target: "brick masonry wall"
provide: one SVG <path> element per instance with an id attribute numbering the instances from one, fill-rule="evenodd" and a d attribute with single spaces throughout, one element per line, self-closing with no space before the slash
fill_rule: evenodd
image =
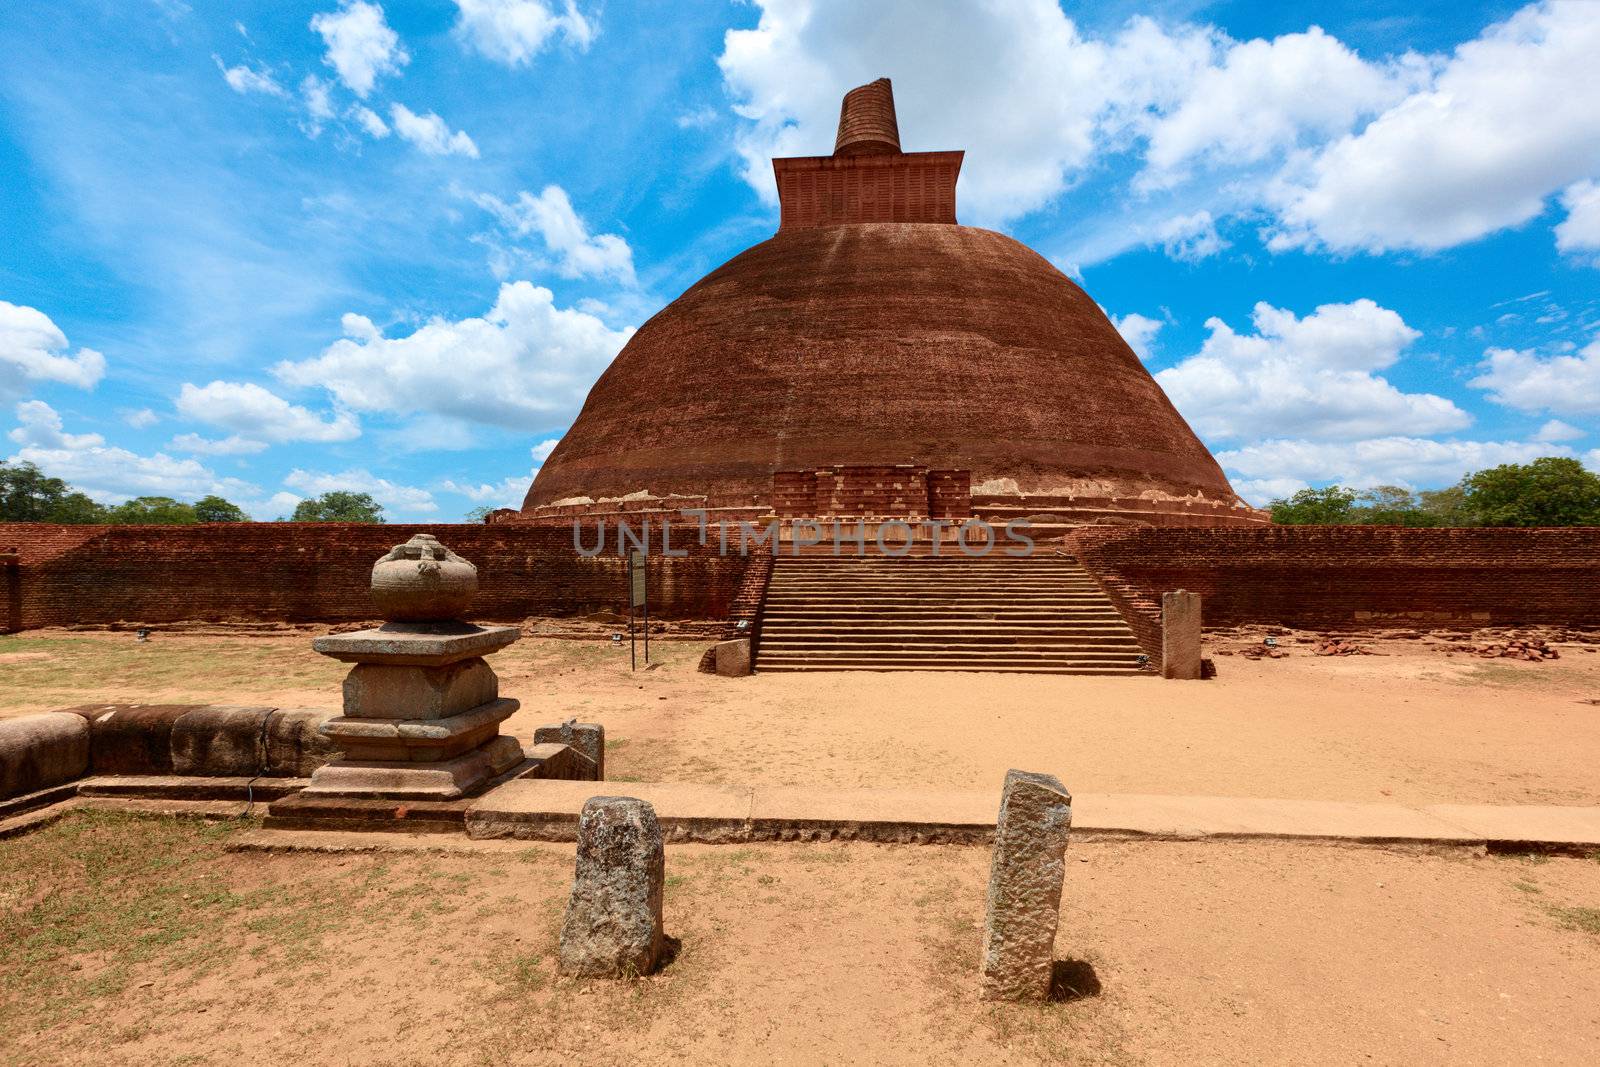
<path id="1" fill-rule="evenodd" d="M 339 622 L 375 618 L 367 592 L 372 562 L 416 532 L 430 532 L 479 568 L 480 590 L 471 614 L 476 620 L 511 621 L 534 615 L 561 615 L 626 609 L 625 566 L 617 554 L 614 526 L 606 524 L 606 553 L 587 559 L 574 550 L 571 526 L 404 524 L 382 525 L 262 523 L 188 526 L 62 527 L 0 523 L 0 548 L 17 547 L 18 565 L 0 567 L 0 589 L 6 597 L 3 619 L 8 630 L 60 625 L 244 619 Z M 685 558 L 663 558 L 658 541 L 652 543 L 649 588 L 652 616 L 673 619 L 726 619 L 749 560 L 716 555 L 716 543 L 700 547 L 690 529 L 674 528 L 673 550 L 687 549 Z M 586 528 L 584 546 L 596 544 L 594 527 Z"/>
<path id="2" fill-rule="evenodd" d="M 1600 625 L 1600 528 L 1540 529 L 1414 529 L 1350 526 L 1271 526 L 1259 528 L 1082 527 L 1068 535 L 1070 550 L 1107 585 L 1144 604 L 1159 603 L 1161 593 L 1181 588 L 1202 593 L 1207 626 L 1274 624 L 1310 629 L 1387 628 L 1426 626 Z"/>

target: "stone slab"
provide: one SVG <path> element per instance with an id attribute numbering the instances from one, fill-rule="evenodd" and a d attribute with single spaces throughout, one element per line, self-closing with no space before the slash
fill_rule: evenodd
<path id="1" fill-rule="evenodd" d="M 754 790 L 750 832 L 752 840 L 822 840 L 833 838 L 906 843 L 983 843 L 991 837 L 996 821 L 996 797 L 990 792 L 868 789 L 840 789 L 809 787 L 759 787 Z"/>
<path id="2" fill-rule="evenodd" d="M 266 775 L 291 777 L 308 777 L 323 765 L 339 756 L 340 752 L 320 731 L 320 724 L 338 715 L 336 711 L 323 708 L 281 708 L 268 718 L 266 733 Z"/>
<path id="3" fill-rule="evenodd" d="M 1600 807 L 1525 806 L 1445 805 L 1429 805 L 1422 810 L 1432 816 L 1461 827 L 1468 833 L 1482 838 L 1490 849 L 1535 850 L 1570 847 L 1580 851 L 1588 851 L 1600 846 Z"/>
<path id="4" fill-rule="evenodd" d="M 308 795 L 300 792 L 271 804 L 262 826 L 269 830 L 351 830 L 392 833 L 461 834 L 466 809 L 473 802 L 467 798 L 448 801 L 416 800 Z"/>
<path id="5" fill-rule="evenodd" d="M 714 842 L 747 840 L 752 796 L 751 788 L 681 783 L 586 782 L 518 779 L 505 783 L 476 800 L 466 814 L 467 833 L 473 838 L 514 838 L 526 840 L 576 841 L 580 813 L 589 798 L 623 793 L 652 805 L 667 840 Z"/>
<path id="6" fill-rule="evenodd" d="M 173 726 L 180 717 L 207 705 L 91 704 L 64 710 L 84 716 L 89 722 L 91 732 L 90 771 L 95 774 L 170 774 L 173 770 L 170 739 Z"/>
<path id="7" fill-rule="evenodd" d="M 604 780 L 605 733 L 603 725 L 598 723 L 579 723 L 575 719 L 536 728 L 533 739 L 536 745 L 551 743 L 569 745 L 590 762 L 593 772 L 587 780 Z"/>
<path id="8" fill-rule="evenodd" d="M 322 733 L 339 745 L 365 740 L 397 741 L 403 744 L 425 746 L 446 744 L 460 737 L 504 721 L 517 711 L 521 702 L 511 698 L 499 698 L 459 714 L 442 718 L 418 719 L 335 717 L 322 724 Z"/>
<path id="9" fill-rule="evenodd" d="M 313 650 L 344 662 L 413 666 L 444 666 L 461 660 L 490 654 L 516 641 L 521 634 L 518 626 L 478 626 L 470 624 L 391 623 L 378 628 L 320 637 L 313 640 Z"/>
<path id="10" fill-rule="evenodd" d="M 1328 801 L 1187 796 L 1122 795 L 1081 795 L 1074 801 L 1074 833 L 1098 831 L 1130 836 L 1190 839 L 1204 837 L 1252 837 L 1341 840 L 1374 843 L 1462 843 L 1474 837 L 1456 825 L 1426 811 L 1397 804 L 1371 804 Z"/>
<path id="11" fill-rule="evenodd" d="M 310 781 L 306 778 L 260 777 L 256 776 L 199 776 L 109 775 L 86 778 L 78 783 L 77 795 L 85 797 L 126 797 L 181 800 L 241 800 L 268 801 L 291 795 L 304 788 Z"/>
<path id="12" fill-rule="evenodd" d="M 471 794 L 485 785 L 492 779 L 521 764 L 525 756 L 516 738 L 500 735 L 481 747 L 447 760 L 407 764 L 385 761 L 338 760 L 324 766 L 314 774 L 305 792 L 312 795 L 330 795 L 405 800 L 454 800 Z"/>

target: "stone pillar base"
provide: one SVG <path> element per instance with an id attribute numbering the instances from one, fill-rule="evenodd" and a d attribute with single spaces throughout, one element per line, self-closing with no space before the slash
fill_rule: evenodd
<path id="1" fill-rule="evenodd" d="M 337 760 L 318 769 L 303 792 L 311 795 L 366 797 L 393 799 L 450 800 L 464 797 L 524 761 L 524 752 L 517 738 L 501 734 L 482 746 L 448 760 L 421 763 L 411 762 Z"/>

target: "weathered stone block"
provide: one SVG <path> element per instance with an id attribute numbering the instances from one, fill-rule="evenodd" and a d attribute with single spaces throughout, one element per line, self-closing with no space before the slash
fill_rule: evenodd
<path id="1" fill-rule="evenodd" d="M 752 666 L 751 643 L 749 638 L 736 638 L 716 643 L 715 648 L 715 660 L 716 672 L 719 676 L 740 677 L 750 675 Z"/>
<path id="2" fill-rule="evenodd" d="M 444 718 L 490 702 L 498 698 L 498 679 L 484 658 L 475 658 L 442 667 L 426 667 L 361 664 L 352 669 L 343 683 L 344 715 L 363 718 L 430 719 Z"/>
<path id="3" fill-rule="evenodd" d="M 320 725 L 337 716 L 336 710 L 322 708 L 276 709 L 268 719 L 266 733 L 266 774 L 287 777 L 307 777 L 341 753 L 338 746 L 320 732 Z"/>
<path id="4" fill-rule="evenodd" d="M 1041 1000 L 1049 998 L 1064 871 L 1064 856 L 1071 825 L 1071 796 L 1055 776 L 1010 770 L 1006 777 L 996 830 L 988 893 L 982 960 L 982 997 L 999 1000 Z"/>
<path id="5" fill-rule="evenodd" d="M 1200 594 L 1180 590 L 1162 594 L 1162 674 L 1164 678 L 1193 680 L 1202 678 L 1201 653 L 1202 619 Z"/>
<path id="6" fill-rule="evenodd" d="M 560 936 L 560 972 L 579 977 L 628 977 L 649 974 L 658 965 L 664 945 L 663 914 L 664 848 L 661 829 L 652 806 L 635 798 L 603 796 L 586 801 L 579 820 L 575 881 Z"/>
<path id="7" fill-rule="evenodd" d="M 238 776 L 254 776 L 264 772 L 266 763 L 266 722 L 275 709 L 264 707 L 202 706 L 176 719 L 171 727 L 170 742 L 173 774 L 215 777 Z"/>
<path id="8" fill-rule="evenodd" d="M 516 767 L 525 758 L 520 743 L 513 737 L 502 735 L 477 748 L 447 760 L 423 762 L 336 760 L 318 769 L 304 792 L 312 795 L 357 796 L 403 799 L 452 800 L 471 794 L 490 780 Z"/>
<path id="9" fill-rule="evenodd" d="M 17 796 L 64 783 L 80 777 L 88 771 L 91 731 L 87 720 L 80 715 L 60 711 L 0 721 L 0 799 Z"/>
<path id="10" fill-rule="evenodd" d="M 68 710 L 87 718 L 91 732 L 91 772 L 96 775 L 173 774 L 170 739 L 176 720 L 205 705 L 161 705 L 119 704 L 115 705 L 88 705 Z"/>
<path id="11" fill-rule="evenodd" d="M 592 780 L 603 781 L 605 761 L 605 733 L 603 725 L 598 723 L 579 723 L 573 720 L 561 723 L 547 725 L 536 728 L 533 740 L 536 745 L 550 743 L 567 745 L 586 758 L 594 767 Z"/>

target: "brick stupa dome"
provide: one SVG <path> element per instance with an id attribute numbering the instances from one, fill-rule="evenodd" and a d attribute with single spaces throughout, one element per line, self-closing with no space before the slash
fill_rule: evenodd
<path id="1" fill-rule="evenodd" d="M 710 507 L 765 507 L 779 472 L 893 463 L 970 473 L 974 510 L 996 518 L 1032 512 L 1126 513 L 1148 521 L 1207 522 L 1260 521 L 1235 495 L 1220 468 L 1095 302 L 1039 254 L 1001 233 L 955 224 L 954 197 L 961 152 L 900 153 L 890 83 L 881 79 L 846 96 L 835 156 L 775 160 L 782 219 L 778 233 L 714 270 L 642 326 L 592 388 L 579 416 L 538 473 L 522 509 L 527 518 L 570 513 L 574 506 L 630 498 L 702 497 Z"/>

